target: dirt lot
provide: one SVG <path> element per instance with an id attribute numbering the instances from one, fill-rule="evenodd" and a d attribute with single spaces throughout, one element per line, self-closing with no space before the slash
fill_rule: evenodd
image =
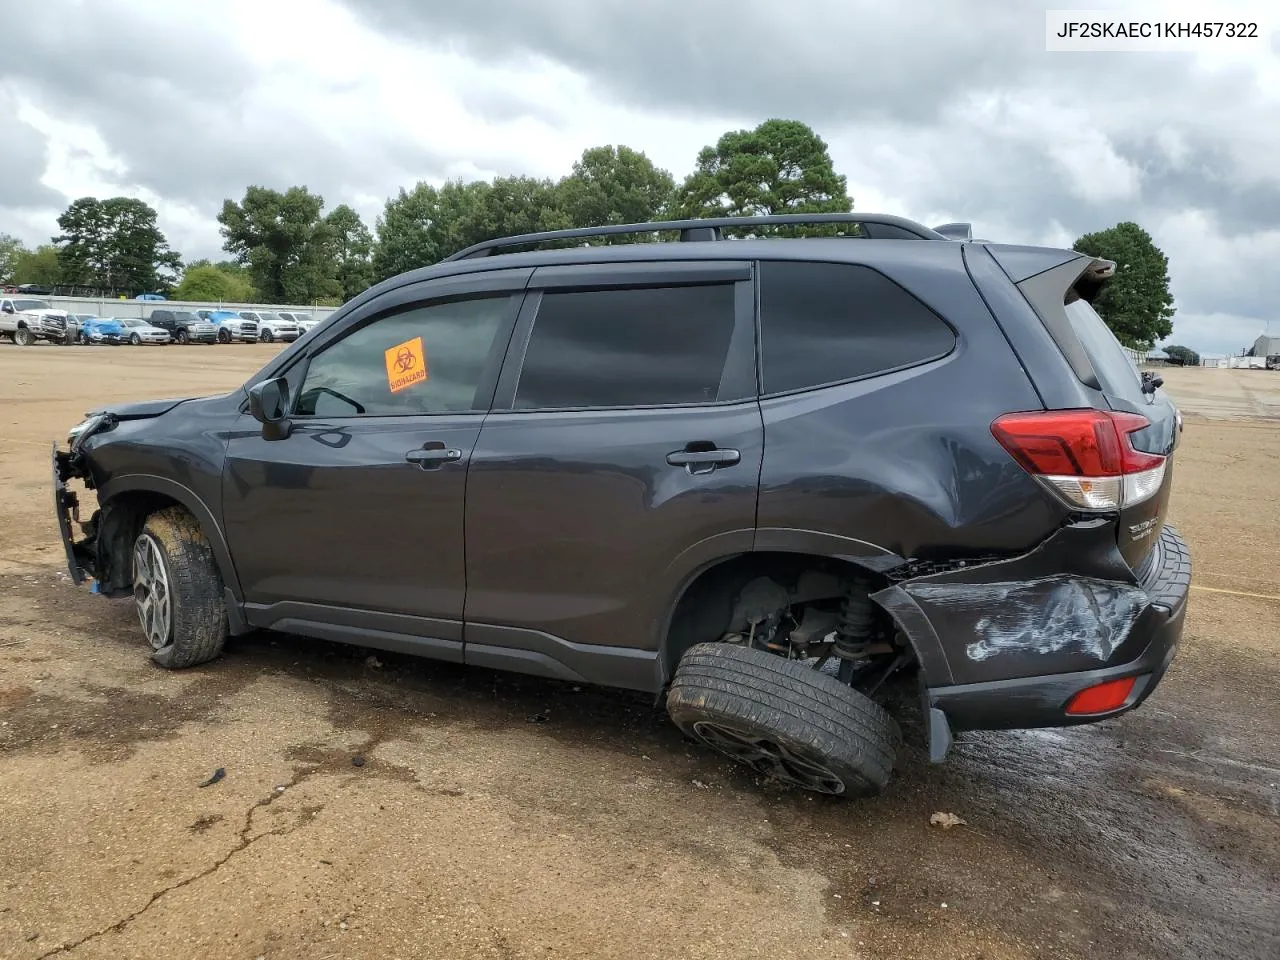
<path id="1" fill-rule="evenodd" d="M 106 601 L 71 586 L 63 570 L 49 492 L 49 444 L 96 402 L 228 390 L 269 358 L 271 347 L 0 348 L 0 957 L 278 958 L 827 958 L 1271 958 L 1280 957 L 1280 560 L 1280 421 L 1215 419 L 1277 410 L 1280 373 L 1214 370 L 1169 371 L 1167 388 L 1184 403 L 1189 419 L 1177 469 L 1174 518 L 1191 542 L 1197 578 L 1184 646 L 1162 687 L 1141 711 L 1114 721 L 1068 731 L 969 736 L 942 767 L 910 755 L 889 793 L 869 803 L 827 802 L 761 784 L 684 741 L 649 700 L 344 648 L 299 638 L 260 636 L 233 644 L 221 662 L 175 674 L 150 665 L 128 601 Z M 945 831 L 928 823 L 934 811 L 956 812 L 968 825 Z M 219 766 L 226 779 L 198 787 Z"/>

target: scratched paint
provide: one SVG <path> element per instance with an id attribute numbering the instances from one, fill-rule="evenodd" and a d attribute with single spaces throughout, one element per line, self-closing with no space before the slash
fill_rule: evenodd
<path id="1" fill-rule="evenodd" d="M 971 661 L 982 662 L 1005 653 L 1032 654 L 1078 652 L 1105 662 L 1126 638 L 1149 600 L 1144 592 L 1128 584 L 1064 576 L 1027 581 L 974 584 L 927 583 L 906 585 L 906 590 L 918 600 L 947 609 L 949 613 L 975 617 L 973 632 L 977 639 L 967 644 L 964 651 Z"/>

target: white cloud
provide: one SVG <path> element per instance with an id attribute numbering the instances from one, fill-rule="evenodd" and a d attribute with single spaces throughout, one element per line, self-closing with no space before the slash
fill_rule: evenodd
<path id="1" fill-rule="evenodd" d="M 88 194 L 137 196 L 153 204 L 173 246 L 187 256 L 222 256 L 215 217 L 224 197 L 238 197 L 249 184 L 309 186 L 333 205 L 350 202 L 371 226 L 385 199 L 415 182 L 512 174 L 559 177 L 589 145 L 626 142 L 681 177 L 691 169 L 698 150 L 725 132 L 781 115 L 808 121 L 827 141 L 859 209 L 907 215 L 927 222 L 970 221 L 981 238 L 1060 245 L 1126 218 L 1143 224 L 1169 256 L 1178 308 L 1173 340 L 1221 352 L 1235 350 L 1271 317 L 1280 289 L 1271 267 L 1280 251 L 1280 60 L 1267 43 L 1182 57 L 1164 54 L 1045 54 L 1043 8 L 1005 0 L 932 6 L 849 0 L 814 0 L 812 16 L 796 18 L 775 4 L 684 0 L 550 0 L 538 5 L 490 0 L 443 4 L 398 0 L 188 0 L 15 0 L 28 52 L 20 71 L 0 60 L 0 120 L 12 113 L 33 132 L 17 167 L 0 156 L 0 229 L 40 243 L 56 231 L 57 203 Z M 1250 4 L 1246 19 L 1277 20 L 1269 5 Z M 1202 3 L 1162 11 L 1202 19 Z M 1097 2 L 1080 6 L 1133 8 L 1133 4 Z"/>

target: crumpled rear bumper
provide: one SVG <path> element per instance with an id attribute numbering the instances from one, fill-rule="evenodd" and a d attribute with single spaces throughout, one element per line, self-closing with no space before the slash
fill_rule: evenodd
<path id="1" fill-rule="evenodd" d="M 936 761 L 946 754 L 952 730 L 1052 727 L 1098 721 L 1131 710 L 1150 696 L 1169 666 L 1181 638 L 1191 577 L 1190 559 L 1185 542 L 1173 527 L 1164 528 L 1141 580 L 1125 563 L 1116 546 L 1115 527 L 1107 521 L 1088 521 L 1063 528 L 1036 550 L 1020 558 L 908 581 L 877 593 L 874 598 L 894 616 L 915 647 L 921 666 L 925 712 L 929 719 L 931 753 Z M 1138 677 L 1124 706 L 1107 713 L 1078 716 L 1066 714 L 1066 703 L 1079 691 L 1107 680 Z"/>

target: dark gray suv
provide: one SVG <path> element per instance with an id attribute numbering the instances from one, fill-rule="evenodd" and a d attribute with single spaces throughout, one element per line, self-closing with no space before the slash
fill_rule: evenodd
<path id="1" fill-rule="evenodd" d="M 155 661 L 176 669 L 215 659 L 228 636 L 263 628 L 463 663 L 655 693 L 684 732 L 764 774 L 811 790 L 849 796 L 879 791 L 891 775 L 901 734 L 890 704 L 918 704 L 932 759 L 943 760 L 956 730 L 1076 725 L 1118 715 L 1142 703 L 1166 672 L 1182 631 L 1190 574 L 1186 545 L 1164 521 L 1182 420 L 1154 377 L 1140 374 L 1090 305 L 1115 266 L 1071 251 L 973 241 L 965 224 L 930 228 L 893 216 L 855 214 L 688 221 L 556 232 L 490 241 L 368 289 L 229 395 L 105 406 L 71 431 L 68 450 L 54 449 L 55 502 L 72 576 L 108 596 L 132 595 Z M 822 223 L 831 237 L 725 239 L 724 232 L 765 231 Z M 76 538 L 77 481 L 95 492 L 98 506 Z M 581 244 L 631 234 L 678 236 L 679 242 Z"/>

